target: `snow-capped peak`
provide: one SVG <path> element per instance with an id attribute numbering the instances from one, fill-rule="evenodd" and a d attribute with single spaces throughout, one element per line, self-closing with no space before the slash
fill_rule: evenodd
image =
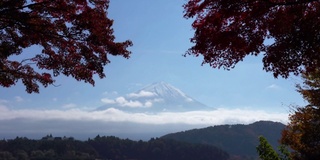
<path id="1" fill-rule="evenodd" d="M 122 109 L 128 109 L 132 111 L 147 111 L 151 112 L 164 111 L 184 111 L 199 110 L 208 109 L 207 106 L 199 102 L 188 96 L 180 90 L 173 86 L 165 82 L 158 82 L 149 85 L 136 92 L 130 93 L 124 96 L 118 97 L 116 100 L 104 99 L 104 102 L 107 104 L 99 109 L 103 109 L 109 107 L 118 107 Z"/>
<path id="2" fill-rule="evenodd" d="M 167 97 L 183 98 L 187 99 L 191 98 L 189 97 L 184 93 L 180 90 L 169 84 L 165 82 L 158 82 L 147 86 L 141 90 L 140 91 L 150 92 L 155 94 L 159 97 Z"/>

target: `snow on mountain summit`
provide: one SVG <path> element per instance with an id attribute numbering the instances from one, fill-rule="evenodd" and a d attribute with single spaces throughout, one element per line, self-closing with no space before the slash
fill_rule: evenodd
<path id="1" fill-rule="evenodd" d="M 130 93 L 124 96 L 119 97 L 113 100 L 106 98 L 102 100 L 106 104 L 103 106 L 98 108 L 98 110 L 101 110 L 113 107 L 121 110 L 137 112 L 143 111 L 146 112 L 173 111 L 171 112 L 183 111 L 206 110 L 210 108 L 187 95 L 183 92 L 177 88 L 165 82 L 157 82 L 144 87 L 136 92 Z"/>
<path id="2" fill-rule="evenodd" d="M 139 91 L 142 92 L 142 91 L 151 93 L 158 97 L 167 98 L 171 99 L 184 98 L 188 101 L 192 101 L 193 99 L 190 97 L 189 97 L 184 93 L 180 90 L 169 84 L 164 82 L 157 82 L 159 83 L 154 83 L 150 85 L 147 86 L 141 90 Z"/>

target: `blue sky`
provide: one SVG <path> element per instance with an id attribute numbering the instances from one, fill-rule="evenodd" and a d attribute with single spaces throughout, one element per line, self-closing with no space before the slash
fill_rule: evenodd
<path id="1" fill-rule="evenodd" d="M 82 113 L 103 105 L 102 98 L 111 98 L 137 91 L 144 86 L 155 82 L 164 81 L 178 88 L 195 99 L 209 106 L 229 111 L 223 114 L 245 111 L 252 116 L 257 112 L 284 115 L 288 115 L 289 105 L 294 104 L 302 105 L 304 102 L 300 95 L 295 91 L 295 84 L 300 82 L 298 77 L 291 77 L 287 79 L 274 79 L 271 73 L 267 73 L 262 70 L 261 57 L 248 57 L 242 62 L 237 65 L 235 69 L 229 71 L 214 69 L 207 65 L 201 66 L 202 57 L 182 56 L 192 44 L 188 40 L 194 35 L 191 26 L 192 20 L 183 19 L 183 11 L 182 4 L 187 1 L 181 0 L 111 0 L 108 16 L 114 20 L 114 28 L 117 41 L 132 40 L 134 45 L 128 49 L 133 52 L 130 59 L 109 56 L 111 63 L 105 67 L 106 78 L 102 79 L 96 78 L 96 83 L 94 87 L 83 82 L 79 82 L 69 77 L 61 76 L 56 78 L 56 83 L 59 87 L 50 86 L 46 88 L 41 88 L 40 94 L 27 94 L 24 87 L 21 83 L 9 88 L 0 88 L 0 108 L 4 112 L 8 110 L 8 114 L 15 114 L 15 118 L 29 111 L 59 111 L 59 117 L 72 110 L 77 110 Z M 30 50 L 37 51 L 37 47 Z M 225 120 L 217 123 L 225 123 Z"/>

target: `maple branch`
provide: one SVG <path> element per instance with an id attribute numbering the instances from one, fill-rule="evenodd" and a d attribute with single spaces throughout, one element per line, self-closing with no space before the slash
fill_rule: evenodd
<path id="1" fill-rule="evenodd" d="M 9 11 L 9 12 L 15 10 L 20 10 L 25 8 L 29 8 L 34 6 L 41 5 L 48 3 L 50 1 L 45 1 L 47 2 L 42 2 L 34 3 L 26 5 L 19 7 L 10 7 L 9 9 L 9 7 L 1 9 L 0 10 L 0 14 L 2 14 Z"/>
<path id="2" fill-rule="evenodd" d="M 297 1 L 281 2 L 275 2 L 271 0 L 262 0 L 265 2 L 273 6 L 287 6 L 294 5 L 305 4 L 313 2 L 319 2 L 319 0 L 313 0 Z"/>
<path id="3" fill-rule="evenodd" d="M 37 64 L 35 62 L 31 63 L 26 63 L 24 62 L 31 61 L 32 61 L 32 58 L 27 58 L 29 59 L 24 59 L 20 62 L 21 66 L 22 64 L 25 65 L 32 65 Z"/>

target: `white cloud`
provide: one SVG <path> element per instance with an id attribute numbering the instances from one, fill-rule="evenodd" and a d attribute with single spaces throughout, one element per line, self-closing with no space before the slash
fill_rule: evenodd
<path id="1" fill-rule="evenodd" d="M 145 106 L 140 102 L 138 101 L 134 101 L 130 100 L 130 101 L 127 100 L 123 97 L 119 97 L 115 100 L 120 106 L 125 107 L 127 107 L 136 108 Z"/>
<path id="2" fill-rule="evenodd" d="M 143 107 L 143 104 L 142 103 L 138 101 L 133 101 L 131 100 L 126 102 L 121 104 L 121 106 L 128 107 L 136 108 L 139 107 Z"/>
<path id="3" fill-rule="evenodd" d="M 10 103 L 9 102 L 8 100 L 0 99 L 0 104 Z"/>
<path id="4" fill-rule="evenodd" d="M 112 104 L 117 105 L 122 107 L 139 108 L 143 108 L 141 107 L 146 108 L 150 107 L 154 104 L 152 104 L 152 100 L 144 102 L 141 102 L 137 100 L 128 100 L 124 97 L 120 96 L 122 97 L 117 97 L 116 99 L 112 99 L 106 98 L 101 99 L 102 102 L 106 104 Z M 155 100 L 157 100 L 156 98 Z"/>
<path id="5" fill-rule="evenodd" d="M 0 112 L 5 112 L 9 111 L 7 107 L 5 105 L 1 105 L 0 103 Z"/>
<path id="6" fill-rule="evenodd" d="M 151 101 L 153 102 L 163 102 L 165 100 L 160 98 L 156 98 Z"/>
<path id="7" fill-rule="evenodd" d="M 88 111 L 76 109 L 60 110 L 15 110 L 9 110 L 5 108 L 0 113 L 0 121 L 3 120 L 17 119 L 21 118 L 35 120 L 51 120 L 55 119 L 62 120 L 73 120 L 92 121 L 92 120 L 104 122 L 128 122 L 146 124 L 152 124 L 156 125 L 167 124 L 179 124 L 177 123 L 192 125 L 208 125 L 231 124 L 248 124 L 256 121 L 263 120 L 267 120 L 276 121 L 284 123 L 288 123 L 288 114 L 284 113 L 269 113 L 264 111 L 260 111 L 237 109 L 218 109 L 210 111 L 201 111 L 179 112 L 163 112 L 151 114 L 143 113 L 128 113 L 114 108 L 110 108 L 102 111 Z"/>
<path id="8" fill-rule="evenodd" d="M 106 104 L 114 104 L 117 102 L 115 100 L 106 98 L 102 98 L 101 101 Z"/>
<path id="9" fill-rule="evenodd" d="M 152 107 L 153 103 L 151 101 L 147 101 L 147 103 L 146 101 L 144 105 L 147 107 Z"/>
<path id="10" fill-rule="evenodd" d="M 123 104 L 127 103 L 127 100 L 123 97 L 119 97 L 117 98 L 116 98 L 115 102 L 120 103 L 118 104 Z"/>
<path id="11" fill-rule="evenodd" d="M 280 89 L 280 86 L 279 86 L 275 84 L 272 84 L 267 87 L 265 88 L 267 89 L 276 90 Z"/>
<path id="12" fill-rule="evenodd" d="M 62 106 L 62 108 L 67 109 L 69 109 L 77 107 L 77 105 L 72 103 L 68 104 L 66 104 Z"/>
<path id="13" fill-rule="evenodd" d="M 152 97 L 156 95 L 155 93 L 147 91 L 142 90 L 138 93 L 131 93 L 127 95 L 129 98 L 133 98 L 148 97 Z"/>
<path id="14" fill-rule="evenodd" d="M 25 100 L 23 98 L 19 96 L 15 96 L 15 101 L 17 102 L 21 102 Z"/>

